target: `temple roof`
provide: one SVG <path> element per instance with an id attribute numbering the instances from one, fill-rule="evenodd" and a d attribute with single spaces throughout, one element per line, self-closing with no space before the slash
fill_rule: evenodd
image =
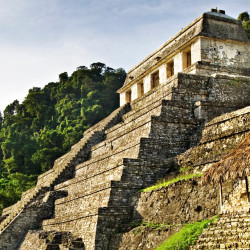
<path id="1" fill-rule="evenodd" d="M 232 40 L 242 42 L 248 42 L 247 36 L 241 24 L 241 22 L 231 17 L 216 10 L 216 12 L 206 12 L 197 18 L 186 27 L 156 50 L 134 67 L 128 72 L 127 77 L 122 88 L 117 91 L 119 93 L 123 92 L 128 87 L 140 77 L 143 77 L 144 73 L 154 67 L 161 64 L 162 60 L 163 60 L 170 56 L 183 46 L 199 36 L 227 40 Z"/>

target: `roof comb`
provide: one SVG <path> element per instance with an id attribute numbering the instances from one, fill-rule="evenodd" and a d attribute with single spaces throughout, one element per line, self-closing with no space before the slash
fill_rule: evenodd
<path id="1" fill-rule="evenodd" d="M 225 10 L 218 10 L 218 13 L 223 14 L 225 14 Z"/>
<path id="2" fill-rule="evenodd" d="M 217 9 L 215 9 L 211 8 L 210 11 L 210 12 L 214 12 L 217 13 Z"/>

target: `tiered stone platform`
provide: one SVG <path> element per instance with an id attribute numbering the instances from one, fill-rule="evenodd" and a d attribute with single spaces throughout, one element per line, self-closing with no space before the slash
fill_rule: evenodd
<path id="1" fill-rule="evenodd" d="M 213 223 L 209 225 L 199 237 L 195 245 L 190 247 L 190 249 L 200 249 L 204 250 L 211 249 L 250 249 L 250 213 L 238 213 L 226 213 L 221 215 L 220 218 Z"/>
<path id="2" fill-rule="evenodd" d="M 249 78 L 242 78 L 240 85 L 227 84 L 235 77 L 225 76 L 214 76 L 210 77 L 184 74 L 179 74 L 150 91 L 140 98 L 118 109 L 105 119 L 85 132 L 82 140 L 72 147 L 71 151 L 55 161 L 54 167 L 39 177 L 37 186 L 24 194 L 20 202 L 4 210 L 2 221 L 0 225 L 0 244 L 3 249 L 26 249 L 33 242 L 41 242 L 35 249 L 51 249 L 53 241 L 55 247 L 65 249 L 71 248 L 64 242 L 78 242 L 82 249 L 82 242 L 86 249 L 117 249 L 116 244 L 112 245 L 110 241 L 113 234 L 121 229 L 125 229 L 130 222 L 134 207 L 129 198 L 143 188 L 154 183 L 160 178 L 176 170 L 174 157 L 184 152 L 198 140 L 206 117 L 211 117 L 249 105 Z M 54 241 L 53 234 L 63 240 Z"/>

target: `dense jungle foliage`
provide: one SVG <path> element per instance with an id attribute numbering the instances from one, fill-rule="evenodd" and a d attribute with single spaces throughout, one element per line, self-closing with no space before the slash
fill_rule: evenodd
<path id="1" fill-rule="evenodd" d="M 68 151 L 72 145 L 76 143 L 81 138 L 84 131 L 105 117 L 118 107 L 119 98 L 116 92 L 122 85 L 126 76 L 126 72 L 122 69 L 113 69 L 102 63 L 94 63 L 88 68 L 81 65 L 70 77 L 66 72 L 59 74 L 59 82 L 51 82 L 41 89 L 36 87 L 30 89 L 28 94 L 25 99 L 21 104 L 16 100 L 5 108 L 3 115 L 0 113 L 0 215 L 2 209 L 16 202 L 24 191 L 35 185 L 37 176 L 42 173 L 50 169 L 53 165 L 54 160 Z"/>

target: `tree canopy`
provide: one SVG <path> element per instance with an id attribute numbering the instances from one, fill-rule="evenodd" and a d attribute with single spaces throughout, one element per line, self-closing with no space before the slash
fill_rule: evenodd
<path id="1" fill-rule="evenodd" d="M 21 104 L 17 99 L 8 105 L 0 116 L 0 214 L 2 208 L 10 205 L 18 200 L 22 192 L 31 187 L 35 184 L 36 177 L 40 174 L 52 168 L 54 161 L 63 154 L 67 152 L 73 144 L 80 140 L 84 131 L 109 114 L 118 107 L 119 97 L 116 92 L 122 85 L 126 76 L 126 72 L 122 69 L 113 69 L 100 62 L 90 64 L 90 68 L 83 66 L 78 67 L 76 71 L 70 76 L 65 72 L 59 74 L 59 82 L 49 82 L 43 89 L 35 87 L 31 89 Z"/>
<path id="2" fill-rule="evenodd" d="M 241 21 L 243 27 L 247 34 L 249 40 L 250 38 L 250 24 L 249 15 L 247 11 L 240 13 L 238 17 L 238 20 Z"/>

